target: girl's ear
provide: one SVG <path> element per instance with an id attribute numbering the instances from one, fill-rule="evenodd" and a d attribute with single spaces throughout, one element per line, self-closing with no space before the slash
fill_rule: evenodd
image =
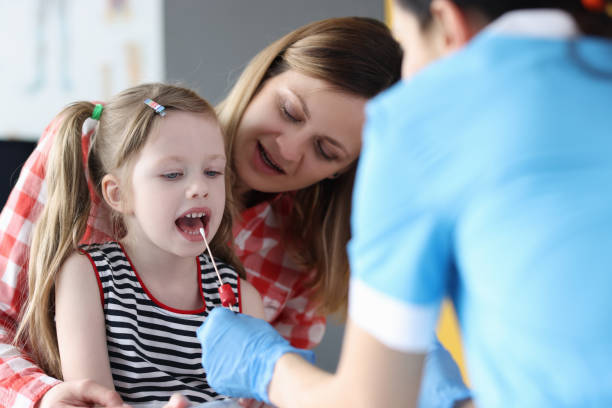
<path id="1" fill-rule="evenodd" d="M 105 201 L 113 210 L 123 214 L 125 214 L 127 209 L 126 205 L 121 189 L 120 184 L 118 180 L 114 175 L 110 174 L 106 174 L 103 178 L 101 184 L 101 189 L 103 197 Z"/>
<path id="2" fill-rule="evenodd" d="M 454 51 L 460 48 L 467 43 L 477 30 L 477 28 L 472 26 L 471 22 L 466 13 L 451 0 L 432 0 L 430 9 L 434 25 L 436 27 L 439 50 L 444 54 Z"/>

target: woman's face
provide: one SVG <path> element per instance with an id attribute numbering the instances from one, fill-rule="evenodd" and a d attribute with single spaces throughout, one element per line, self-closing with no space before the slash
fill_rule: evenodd
<path id="1" fill-rule="evenodd" d="M 366 98 L 353 95 L 333 89 L 328 82 L 289 70 L 266 81 L 260 91 L 256 94 L 244 113 L 233 145 L 233 158 L 240 188 L 275 193 L 302 189 L 344 170 L 358 157 L 361 146 L 361 136 Z"/>

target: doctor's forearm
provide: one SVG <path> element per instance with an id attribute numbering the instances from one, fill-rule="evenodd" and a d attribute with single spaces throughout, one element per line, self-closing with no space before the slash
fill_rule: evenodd
<path id="1" fill-rule="evenodd" d="M 277 362 L 268 389 L 268 394 L 272 402 L 281 408 L 340 407 L 362 408 L 383 407 L 398 407 L 405 408 L 416 407 L 424 355 L 398 352 L 384 346 L 366 332 L 356 326 L 349 320 L 345 333 L 345 339 L 337 371 L 333 375 L 325 372 L 311 365 L 296 354 L 288 353 L 282 356 Z"/>
<path id="2" fill-rule="evenodd" d="M 338 379 L 333 375 L 311 365 L 296 354 L 288 353 L 280 358 L 276 364 L 273 376 L 268 389 L 271 402 L 282 408 L 297 408 L 351 406 L 348 402 L 351 395 L 343 395 Z"/>

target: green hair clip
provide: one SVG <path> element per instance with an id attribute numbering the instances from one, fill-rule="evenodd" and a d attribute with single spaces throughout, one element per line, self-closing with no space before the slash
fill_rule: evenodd
<path id="1" fill-rule="evenodd" d="M 102 112 L 103 110 L 103 105 L 101 104 L 96 104 L 92 113 L 91 118 L 95 120 L 99 120 Z"/>

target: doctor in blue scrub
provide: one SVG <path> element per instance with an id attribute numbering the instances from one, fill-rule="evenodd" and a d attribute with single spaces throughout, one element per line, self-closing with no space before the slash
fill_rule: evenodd
<path id="1" fill-rule="evenodd" d="M 349 247 L 352 271 L 347 330 L 337 373 L 328 375 L 309 364 L 265 322 L 221 309 L 214 310 L 198 332 L 205 351 L 203 362 L 210 384 L 223 394 L 252 397 L 283 407 L 416 407 L 422 368 L 443 297 L 451 297 L 458 312 L 476 406 L 489 407 L 612 407 L 612 184 L 612 3 L 604 0 L 562 1 L 394 0 L 394 32 L 404 48 L 403 81 L 369 103 L 353 206 L 353 238 Z"/>

